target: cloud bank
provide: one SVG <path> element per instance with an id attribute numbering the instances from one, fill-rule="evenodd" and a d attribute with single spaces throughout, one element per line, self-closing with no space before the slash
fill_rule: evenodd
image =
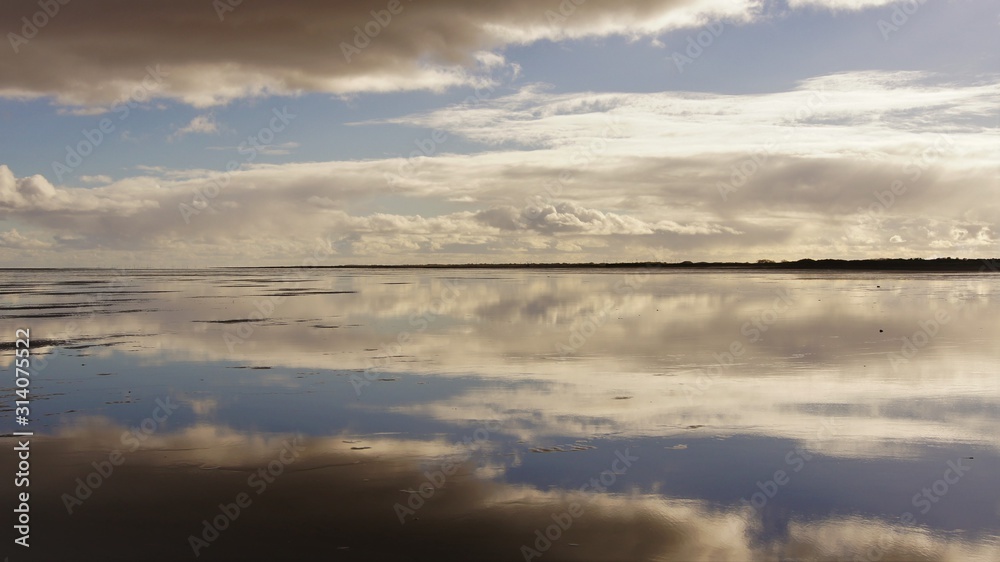
<path id="1" fill-rule="evenodd" d="M 1000 99 L 996 82 L 946 87 L 925 73 L 861 72 L 813 78 L 786 92 L 746 95 L 662 93 L 555 94 L 533 85 L 511 95 L 390 119 L 396 124 L 440 131 L 434 153 L 366 160 L 242 165 L 233 171 L 145 169 L 143 174 L 96 186 L 54 186 L 45 176 L 16 177 L 10 167 L 0 164 L 0 218 L 15 221 L 16 232 L 0 241 L 9 257 L 46 260 L 45 252 L 19 252 L 27 248 L 69 251 L 90 263 L 100 250 L 111 260 L 151 250 L 178 263 L 292 263 L 320 244 L 336 250 L 335 263 L 504 261 L 561 260 L 648 259 L 656 250 L 663 259 L 788 259 L 804 257 L 981 256 L 997 250 L 996 149 L 1000 137 L 988 118 Z M 472 154 L 449 153 L 450 142 L 482 146 Z"/>

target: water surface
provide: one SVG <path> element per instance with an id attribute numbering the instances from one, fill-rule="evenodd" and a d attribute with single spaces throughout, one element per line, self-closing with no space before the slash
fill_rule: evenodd
<path id="1" fill-rule="evenodd" d="M 134 559 L 517 560 L 999 560 L 1000 532 L 998 292 L 1000 281 L 994 274 L 622 270 L 471 270 L 261 269 L 175 271 L 4 270 L 1 308 L 8 344 L 17 328 L 31 328 L 32 341 L 32 556 L 13 551 L 10 560 Z M 14 386 L 4 384 L 1 418 L 15 432 Z M 5 344 L 0 362 L 13 375 L 14 349 Z"/>

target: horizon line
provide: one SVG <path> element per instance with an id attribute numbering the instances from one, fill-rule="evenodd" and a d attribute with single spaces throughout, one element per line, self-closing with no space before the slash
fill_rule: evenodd
<path id="1" fill-rule="evenodd" d="M 980 272 L 987 271 L 998 272 L 1000 268 L 993 262 L 1000 262 L 1000 258 L 966 258 L 945 257 L 941 258 L 877 258 L 855 259 L 827 258 L 818 259 L 804 258 L 797 260 L 777 260 L 762 259 L 755 262 L 734 262 L 730 261 L 698 262 L 687 260 L 679 262 L 642 261 L 620 262 L 539 262 L 465 263 L 385 264 L 295 265 L 219 266 L 147 267 L 1 267 L 3 271 L 93 270 L 143 270 L 158 271 L 226 269 L 364 269 L 368 268 L 387 269 L 489 269 L 493 268 L 516 269 L 540 268 L 608 268 L 663 267 L 680 269 L 691 268 L 767 269 L 850 269 L 855 271 L 896 269 L 911 270 L 974 271 L 975 265 L 981 262 Z"/>

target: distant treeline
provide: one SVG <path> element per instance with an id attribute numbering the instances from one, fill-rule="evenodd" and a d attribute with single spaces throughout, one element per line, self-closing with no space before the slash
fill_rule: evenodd
<path id="1" fill-rule="evenodd" d="M 240 266 L 208 268 L 187 268 L 191 270 L 260 269 L 594 269 L 609 268 L 710 269 L 782 270 L 813 270 L 971 272 L 995 273 L 1000 271 L 1000 258 L 965 259 L 961 258 L 940 258 L 927 260 L 919 258 L 896 258 L 890 259 L 847 260 L 831 259 L 786 261 L 760 260 L 753 262 L 697 262 L 687 261 L 676 263 L 657 262 L 579 263 L 498 263 L 442 264 L 380 265 L 278 266 Z M 115 268 L 0 268 L 0 270 L 40 271 L 63 270 L 109 270 Z M 135 268 L 136 271 L 171 271 L 171 269 L 159 269 Z"/>
<path id="2" fill-rule="evenodd" d="M 803 259 L 795 261 L 783 261 L 761 260 L 754 262 L 698 262 L 686 261 L 678 263 L 649 262 L 589 263 L 542 263 L 462 264 L 384 265 L 357 265 L 317 266 L 317 268 L 365 268 L 410 269 L 432 268 L 449 269 L 583 269 L 606 268 L 641 268 L 704 269 L 719 268 L 723 269 L 812 270 L 889 271 L 1000 272 L 1000 259 L 982 259 L 940 258 L 927 260 L 919 258 L 897 258 L 893 259 L 842 260 L 836 259 Z"/>

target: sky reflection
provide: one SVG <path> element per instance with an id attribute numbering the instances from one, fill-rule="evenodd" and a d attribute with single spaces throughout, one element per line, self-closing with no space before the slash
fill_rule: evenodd
<path id="1" fill-rule="evenodd" d="M 405 271 L 244 269 L 177 272 L 4 272 L 3 318 L 10 327 L 30 327 L 35 344 L 33 426 L 44 435 L 39 529 L 100 537 L 102 520 L 133 528 L 135 544 L 163 544 L 163 559 L 194 555 L 185 539 L 281 441 L 299 435 L 308 451 L 257 509 L 201 554 L 208 559 L 236 558 L 274 548 L 256 529 L 283 512 L 275 531 L 290 535 L 308 556 L 353 557 L 523 559 L 518 549 L 576 500 L 586 511 L 544 555 L 544 560 L 841 560 L 878 546 L 878 560 L 996 560 L 1000 509 L 998 421 L 997 279 L 968 275 L 623 271 Z M 60 496 L 117 447 L 127 460 L 72 516 Z M 445 462 L 456 462 L 457 472 L 403 525 L 393 509 Z M 955 463 L 965 468 L 942 495 L 934 486 Z M 143 425 L 164 402 L 174 406 L 165 421 Z M 619 453 L 638 459 L 618 474 L 611 467 Z M 580 493 L 579 488 L 603 474 L 615 482 Z M 9 369 L 14 355 L 5 348 L 0 360 Z M 114 560 L 129 548 L 100 553 Z"/>

